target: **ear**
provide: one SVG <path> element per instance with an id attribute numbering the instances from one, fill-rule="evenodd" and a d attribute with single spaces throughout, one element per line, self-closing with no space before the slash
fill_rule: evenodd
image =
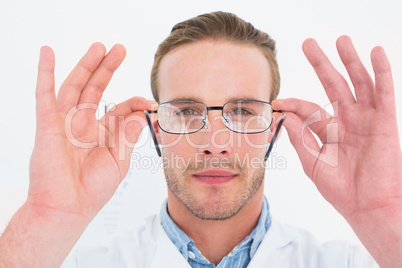
<path id="1" fill-rule="evenodd" d="M 281 118 L 280 113 L 276 113 L 276 114 L 275 118 L 274 116 L 269 131 L 268 143 L 271 143 L 272 141 L 272 139 L 278 127 L 279 122 Z M 278 140 L 281 135 L 282 129 L 280 129 L 275 142 Z"/>
<path id="2" fill-rule="evenodd" d="M 153 128 L 159 145 L 160 143 L 161 145 L 160 129 L 157 121 L 154 121 L 153 124 Z"/>

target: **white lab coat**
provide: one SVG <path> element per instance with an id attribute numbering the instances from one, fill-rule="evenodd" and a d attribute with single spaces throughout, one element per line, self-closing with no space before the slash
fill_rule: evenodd
<path id="1" fill-rule="evenodd" d="M 309 233 L 298 228 L 288 226 L 272 220 L 271 226 L 250 263 L 248 267 L 252 268 L 271 267 L 275 268 L 300 267 L 311 268 L 315 267 L 324 268 L 360 267 L 369 268 L 378 266 L 367 252 L 359 246 L 353 246 L 344 241 L 335 241 L 321 244 Z M 111 246 L 74 252 L 67 258 L 62 267 L 108 267 L 163 268 L 167 267 L 182 268 L 189 268 L 190 266 L 169 238 L 161 225 L 159 216 L 150 216 L 143 227 L 127 236 L 115 239 Z"/>

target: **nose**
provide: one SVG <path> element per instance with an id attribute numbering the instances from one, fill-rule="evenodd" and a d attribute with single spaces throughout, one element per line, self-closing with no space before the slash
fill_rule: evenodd
<path id="1" fill-rule="evenodd" d="M 207 118 L 208 122 L 204 128 L 196 134 L 197 134 L 199 140 L 204 146 L 199 147 L 199 152 L 204 156 L 210 156 L 223 157 L 227 156 L 231 153 L 233 145 L 233 132 L 228 129 L 224 123 L 222 117 L 221 111 L 209 111 Z"/>

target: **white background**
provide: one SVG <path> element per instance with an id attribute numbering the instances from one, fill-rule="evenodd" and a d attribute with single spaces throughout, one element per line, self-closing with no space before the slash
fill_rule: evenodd
<path id="1" fill-rule="evenodd" d="M 385 48 L 392 64 L 395 80 L 400 132 L 402 127 L 402 22 L 399 1 L 353 1 L 349 0 L 327 1 L 318 0 L 266 1 L 124 1 L 120 0 L 112 1 L 3 1 L 0 5 L 0 74 L 1 90 L 0 105 L 1 139 L 0 168 L 0 232 L 4 229 L 11 216 L 25 200 L 28 184 L 28 171 L 30 154 L 33 148 L 35 127 L 35 100 L 34 95 L 39 48 L 43 45 L 50 45 L 56 52 L 56 88 L 60 85 L 71 69 L 94 41 L 101 41 L 110 49 L 114 43 L 123 43 L 128 51 L 127 58 L 116 73 L 103 98 L 105 103 L 118 103 L 137 94 L 151 99 L 149 75 L 157 45 L 168 35 L 172 26 L 176 23 L 202 13 L 219 10 L 232 12 L 270 34 L 277 42 L 278 58 L 282 80 L 280 98 L 296 97 L 315 102 L 322 106 L 328 105 L 324 91 L 300 49 L 303 40 L 308 37 L 315 37 L 341 73 L 347 74 L 337 56 L 335 45 L 336 38 L 344 33 L 351 36 L 365 64 L 372 74 L 369 54 L 372 47 L 380 45 Z M 360 243 L 345 221 L 319 194 L 312 183 L 304 174 L 296 154 L 284 131 L 272 158 L 280 162 L 267 171 L 265 191 L 274 217 L 281 221 L 299 226 L 311 231 L 322 241 L 334 239 L 344 239 Z M 143 167 L 138 166 L 138 161 L 133 161 L 137 166 L 130 169 L 129 177 L 124 181 L 113 199 L 90 225 L 80 241 L 80 245 L 106 244 L 113 235 L 138 227 L 147 215 L 157 212 L 166 195 L 163 173 L 154 166 L 146 168 L 150 161 L 141 163 Z M 157 161 L 157 156 L 149 142 L 149 132 L 145 131 L 135 153 Z"/>

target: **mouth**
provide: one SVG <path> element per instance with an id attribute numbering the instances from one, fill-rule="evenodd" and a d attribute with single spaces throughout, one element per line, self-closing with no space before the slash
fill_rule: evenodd
<path id="1" fill-rule="evenodd" d="M 238 177 L 238 174 L 232 172 L 220 170 L 209 170 L 205 171 L 193 174 L 193 176 L 196 180 L 206 184 L 221 184 L 226 183 L 232 180 L 237 177 Z"/>

